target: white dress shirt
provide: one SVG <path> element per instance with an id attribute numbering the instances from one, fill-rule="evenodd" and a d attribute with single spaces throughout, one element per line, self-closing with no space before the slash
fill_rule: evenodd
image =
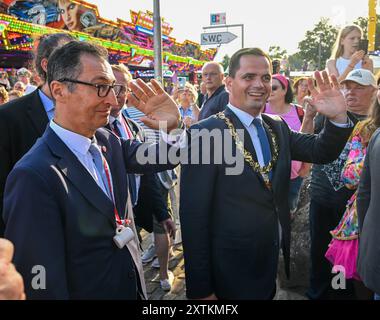
<path id="1" fill-rule="evenodd" d="M 235 107 L 229 103 L 227 106 L 238 118 L 242 123 L 249 134 L 257 156 L 257 159 L 261 167 L 265 166 L 260 140 L 258 136 L 258 133 L 256 128 L 252 123 L 255 118 L 255 117 L 240 109 Z M 256 118 L 260 119 L 261 123 L 263 121 L 260 113 Z"/>
<path id="2" fill-rule="evenodd" d="M 63 128 L 51 120 L 50 123 L 50 127 L 65 144 L 74 154 L 90 174 L 99 186 L 108 197 L 107 190 L 101 178 L 101 176 L 95 166 L 92 155 L 88 152 L 92 141 L 88 138 Z M 111 179 L 112 184 L 112 176 Z"/>

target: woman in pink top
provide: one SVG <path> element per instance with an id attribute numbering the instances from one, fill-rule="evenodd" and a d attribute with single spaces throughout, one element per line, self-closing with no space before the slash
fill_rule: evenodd
<path id="1" fill-rule="evenodd" d="M 288 79 L 284 76 L 279 74 L 272 75 L 272 91 L 265 108 L 264 113 L 281 116 L 291 129 L 297 132 L 301 130 L 304 113 L 302 107 L 292 103 L 294 97 L 291 85 Z M 301 185 L 302 185 L 303 177 L 309 172 L 304 172 L 302 162 L 296 161 L 292 161 L 289 194 L 289 203 L 291 215 L 293 216 L 297 209 Z M 301 172 L 302 176 L 299 176 Z"/>

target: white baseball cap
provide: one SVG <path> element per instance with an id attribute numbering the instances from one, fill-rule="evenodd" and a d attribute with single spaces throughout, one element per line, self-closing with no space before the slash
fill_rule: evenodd
<path id="1" fill-rule="evenodd" d="M 377 85 L 375 77 L 371 71 L 364 69 L 355 69 L 350 72 L 345 79 L 340 82 L 342 84 L 348 81 L 352 81 L 361 85 L 366 86 L 372 86 L 376 88 L 377 88 Z"/>

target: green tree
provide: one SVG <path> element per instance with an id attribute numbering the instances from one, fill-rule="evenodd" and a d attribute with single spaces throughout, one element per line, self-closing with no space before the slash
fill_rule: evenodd
<path id="1" fill-rule="evenodd" d="M 332 26 L 328 18 L 321 18 L 319 22 L 315 25 L 313 30 L 310 30 L 306 32 L 304 40 L 301 41 L 298 46 L 299 50 L 299 55 L 302 59 L 310 62 L 312 61 L 321 70 L 325 68 L 326 61 L 330 58 L 333 46 L 336 40 L 337 35 L 338 31 L 336 27 Z"/>
<path id="2" fill-rule="evenodd" d="M 231 57 L 230 59 L 229 55 L 226 54 L 223 58 L 222 62 L 221 63 L 225 72 L 226 72 L 227 68 L 228 69 Z"/>
<path id="3" fill-rule="evenodd" d="M 272 61 L 275 59 L 279 59 L 280 60 L 286 57 L 287 57 L 287 51 L 280 48 L 280 46 L 270 46 L 269 49 L 269 55 Z"/>
<path id="4" fill-rule="evenodd" d="M 289 63 L 289 66 L 290 70 L 294 71 L 297 70 L 302 70 L 302 68 L 304 64 L 304 60 L 300 53 L 301 52 L 297 52 L 297 53 L 290 55 L 288 59 Z"/>
<path id="5" fill-rule="evenodd" d="M 363 36 L 364 38 L 368 38 L 368 17 L 358 17 L 353 23 L 359 26 L 363 29 Z M 375 42 L 375 46 L 376 50 L 380 50 L 380 15 L 377 15 L 376 33 Z"/>

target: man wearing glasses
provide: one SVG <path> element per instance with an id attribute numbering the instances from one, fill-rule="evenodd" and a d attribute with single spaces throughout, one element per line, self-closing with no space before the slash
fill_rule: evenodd
<path id="1" fill-rule="evenodd" d="M 108 123 L 112 105 L 117 105 L 117 97 L 123 87 L 117 84 L 108 60 L 108 52 L 104 49 L 85 42 L 72 41 L 54 52 L 48 62 L 48 82 L 55 104 L 55 114 L 44 134 L 27 154 L 18 163 L 8 177 L 4 200 L 5 237 L 11 240 L 16 248 L 14 262 L 25 281 L 25 296 L 30 299 L 146 299 L 145 286 L 137 237 L 133 219 L 132 205 L 128 193 L 128 173 L 145 173 L 172 169 L 176 165 L 164 164 L 140 164 L 138 156 L 140 147 L 146 149 L 145 145 L 135 140 L 120 139 L 103 127 Z M 129 85 L 134 93 L 127 97 L 148 116 L 144 120 L 148 125 L 157 128 L 159 121 L 165 121 L 169 131 L 178 126 L 180 117 L 175 103 L 163 90 L 158 83 L 153 81 L 151 88 L 140 80 Z M 158 145 L 151 144 L 148 148 L 154 151 L 158 158 Z"/>
<path id="2" fill-rule="evenodd" d="M 204 65 L 202 69 L 202 82 L 205 83 L 207 93 L 204 98 L 204 102 L 203 102 L 199 116 L 199 121 L 207 118 L 211 116 L 224 110 L 227 105 L 229 101 L 229 93 L 225 90 L 224 79 L 224 72 L 222 67 L 219 63 L 215 62 L 209 62 Z"/>

